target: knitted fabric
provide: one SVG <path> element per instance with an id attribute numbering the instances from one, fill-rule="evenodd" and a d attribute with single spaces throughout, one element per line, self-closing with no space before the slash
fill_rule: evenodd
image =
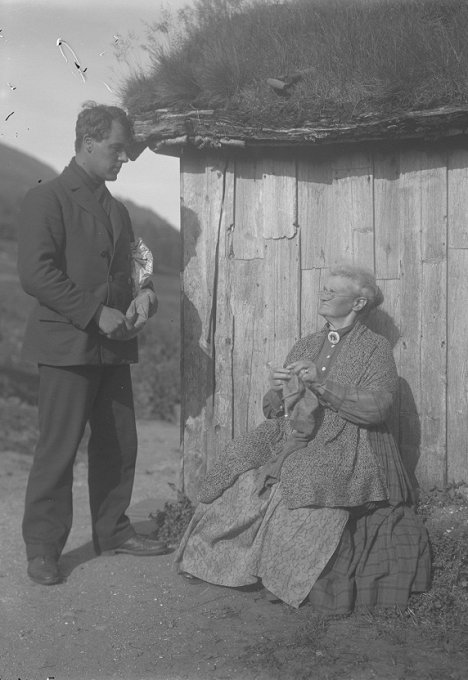
<path id="1" fill-rule="evenodd" d="M 306 447 L 292 453 L 282 465 L 281 478 L 284 502 L 291 508 L 307 506 L 338 507 L 354 507 L 370 502 L 391 501 L 392 493 L 388 486 L 388 472 L 383 460 L 379 458 L 377 441 L 392 457 L 400 458 L 396 446 L 384 423 L 370 428 L 362 427 L 344 419 L 330 408 L 325 408 L 322 421 L 313 438 Z M 355 385 L 367 390 L 386 390 L 396 393 L 398 376 L 391 348 L 386 339 L 374 333 L 358 321 L 353 329 L 345 336 L 341 350 L 329 374 L 329 378 L 346 385 Z M 282 417 L 274 420 L 266 420 L 253 430 L 238 436 L 228 444 L 223 453 L 208 472 L 199 494 L 199 500 L 207 504 L 215 499 L 245 471 L 261 466 L 277 453 L 278 445 L 289 435 Z M 321 348 L 326 329 L 298 340 L 287 356 L 285 365 L 301 359 L 315 360 Z M 368 439 L 371 431 L 372 446 Z"/>

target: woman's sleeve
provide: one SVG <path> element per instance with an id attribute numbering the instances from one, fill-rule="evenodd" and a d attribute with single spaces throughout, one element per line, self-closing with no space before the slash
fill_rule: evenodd
<path id="1" fill-rule="evenodd" d="M 327 379 L 319 393 L 320 404 L 335 411 L 346 420 L 362 426 L 379 424 L 386 420 L 390 412 L 393 401 L 393 392 L 382 389 L 373 391 L 355 386 L 345 385 Z"/>
<path id="2" fill-rule="evenodd" d="M 317 390 L 321 404 L 337 412 L 341 417 L 358 425 L 375 425 L 385 422 L 390 413 L 395 395 L 398 388 L 398 375 L 390 344 L 382 338 L 376 347 L 369 361 L 361 380 L 355 385 L 345 385 L 328 378 Z"/>

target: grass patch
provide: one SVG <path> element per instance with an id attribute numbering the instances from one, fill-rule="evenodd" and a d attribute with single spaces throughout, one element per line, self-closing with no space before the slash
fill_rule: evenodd
<path id="1" fill-rule="evenodd" d="M 165 503 L 163 510 L 158 510 L 156 514 L 149 515 L 155 524 L 152 537 L 166 542 L 170 546 L 177 546 L 185 531 L 193 515 L 195 507 L 191 501 L 181 492 L 177 491 L 177 501 L 169 501 Z M 176 491 L 174 486 L 170 484 L 174 491 Z"/>
<path id="2" fill-rule="evenodd" d="M 409 604 L 405 611 L 393 610 L 385 610 L 368 615 L 382 637 L 393 639 L 397 643 L 403 642 L 409 633 L 430 640 L 446 652 L 468 652 L 468 497 L 458 489 L 467 489 L 463 484 L 422 493 L 418 506 L 418 512 L 423 518 L 429 533 L 432 551 L 432 583 L 429 592 L 411 596 Z"/>
<path id="3" fill-rule="evenodd" d="M 134 73 L 122 84 L 121 95 L 124 104 L 134 115 L 151 117 L 155 109 L 167 107 L 184 110 L 190 107 L 219 109 L 236 117 L 240 122 L 279 125 L 299 125 L 307 120 L 331 119 L 341 121 L 369 114 L 386 114 L 468 104 L 468 42 L 468 4 L 461 0 L 290 0 L 281 4 L 265 0 L 197 0 L 193 5 L 178 12 L 166 12 L 163 20 L 148 29 L 145 47 L 152 58 L 152 68 L 146 73 Z M 271 77 L 291 83 L 279 96 L 266 81 Z"/>
<path id="4" fill-rule="evenodd" d="M 455 635 L 460 632 L 468 641 L 468 497 L 459 491 L 465 485 L 458 485 L 441 490 L 437 489 L 422 495 L 419 504 L 419 512 L 425 519 L 431 540 L 433 565 L 433 578 L 431 590 L 412 600 L 410 604 L 410 613 L 420 624 L 440 627 L 440 632 Z"/>
<path id="5" fill-rule="evenodd" d="M 24 402 L 20 399 L 16 397 L 12 397 L 6 398 L 0 397 L 0 439 L 2 450 L 28 454 L 32 454 L 36 443 L 38 433 L 37 418 L 37 408 L 30 404 Z"/>

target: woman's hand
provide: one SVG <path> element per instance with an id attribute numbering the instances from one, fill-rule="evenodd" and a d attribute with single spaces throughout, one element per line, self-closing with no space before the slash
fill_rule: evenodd
<path id="1" fill-rule="evenodd" d="M 290 371 L 294 374 L 298 376 L 306 386 L 312 385 L 318 381 L 318 374 L 317 369 L 313 361 L 307 360 L 299 360 L 287 366 L 286 369 Z"/>
<path id="2" fill-rule="evenodd" d="M 288 370 L 282 367 L 270 367 L 269 381 L 271 389 L 276 390 L 281 390 L 284 386 L 290 379 L 292 375 L 291 371 Z"/>

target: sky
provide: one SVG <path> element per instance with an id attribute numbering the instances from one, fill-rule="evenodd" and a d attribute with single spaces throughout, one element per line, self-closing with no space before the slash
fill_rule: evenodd
<path id="1" fill-rule="evenodd" d="M 0 142 L 24 152 L 51 166 L 60 173 L 74 154 L 74 126 L 83 101 L 91 100 L 105 104 L 120 105 L 118 89 L 129 72 L 129 66 L 117 59 L 116 50 L 131 41 L 132 48 L 128 54 L 131 67 L 147 69 L 149 62 L 147 53 L 139 47 L 145 40 L 147 25 L 159 21 L 164 8 L 176 9 L 190 3 L 185 0 L 43 0 L 0 0 Z M 108 185 L 112 193 L 154 210 L 179 229 L 179 160 L 145 150 L 136 161 L 127 163 L 122 169 L 117 182 Z M 80 68 L 74 65 L 75 57 Z"/>

